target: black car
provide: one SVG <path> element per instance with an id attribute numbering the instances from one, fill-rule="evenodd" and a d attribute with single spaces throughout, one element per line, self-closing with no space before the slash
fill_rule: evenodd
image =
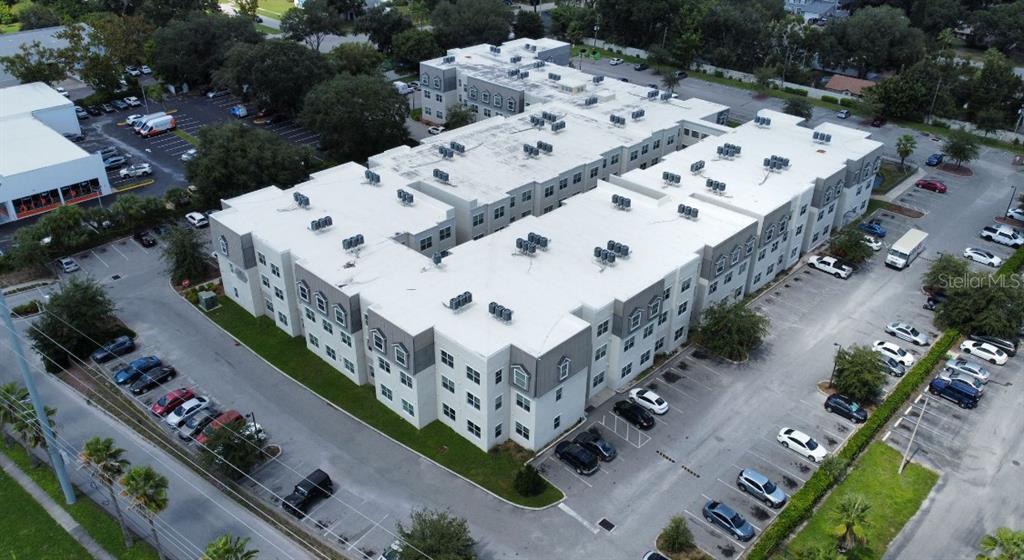
<path id="1" fill-rule="evenodd" d="M 649 69 L 649 65 L 645 63 L 639 63 L 634 65 L 634 70 L 639 71 L 643 71 Z"/>
<path id="2" fill-rule="evenodd" d="M 675 73 L 675 77 L 681 80 L 684 79 L 688 78 L 688 73 L 684 71 L 678 69 Z"/>
<path id="3" fill-rule="evenodd" d="M 114 107 L 110 104 L 108 103 L 104 103 L 100 105 L 100 107 L 104 113 L 111 113 L 115 111 Z"/>
<path id="4" fill-rule="evenodd" d="M 322 470 L 316 469 L 309 475 L 294 487 L 293 492 L 284 498 L 282 502 L 284 510 L 301 519 L 305 517 L 310 505 L 318 499 L 329 497 L 333 492 L 333 484 L 329 476 Z"/>
<path id="5" fill-rule="evenodd" d="M 156 245 L 156 240 L 147 232 L 140 232 L 133 234 L 133 239 L 137 242 L 143 247 L 147 248 L 152 247 Z"/>
<path id="6" fill-rule="evenodd" d="M 195 414 L 187 419 L 184 425 L 179 428 L 178 437 L 185 442 L 190 441 L 218 417 L 223 413 L 213 407 L 202 410 L 199 414 Z"/>
<path id="7" fill-rule="evenodd" d="M 64 137 L 69 140 L 76 143 L 81 142 L 85 140 L 85 134 L 81 133 L 63 133 Z"/>
<path id="8" fill-rule="evenodd" d="M 969 338 L 980 342 L 984 342 L 1003 350 L 1008 356 L 1013 357 L 1015 356 L 1018 348 L 1018 344 L 1016 340 L 1010 340 L 992 336 L 971 334 Z"/>
<path id="9" fill-rule="evenodd" d="M 599 462 L 596 456 L 582 446 L 574 442 L 564 441 L 557 444 L 554 455 L 574 469 L 577 474 L 590 476 L 599 470 Z"/>
<path id="10" fill-rule="evenodd" d="M 284 114 L 280 113 L 276 113 L 268 116 L 264 119 L 263 124 L 267 125 L 278 124 L 288 121 L 288 116 Z"/>
<path id="11" fill-rule="evenodd" d="M 125 110 L 129 108 L 130 106 L 126 103 L 120 99 L 112 101 L 112 105 L 118 110 Z"/>
<path id="12" fill-rule="evenodd" d="M 85 108 L 87 113 L 92 116 L 98 116 L 102 115 L 102 109 L 97 105 L 90 105 Z"/>
<path id="13" fill-rule="evenodd" d="M 136 395 L 140 395 L 175 377 L 177 372 L 172 366 L 163 366 L 144 373 L 135 381 L 130 385 L 130 391 Z"/>
<path id="14" fill-rule="evenodd" d="M 600 434 L 593 431 L 585 431 L 580 433 L 574 438 L 573 442 L 578 444 L 598 457 L 601 461 L 608 462 L 612 461 L 617 456 L 617 452 L 614 446 L 603 438 Z"/>
<path id="15" fill-rule="evenodd" d="M 855 423 L 862 423 L 866 421 L 868 416 L 867 412 L 857 403 L 848 397 L 838 394 L 832 394 L 826 400 L 824 404 L 825 410 L 848 419 Z"/>
<path id="16" fill-rule="evenodd" d="M 953 402 L 963 409 L 972 409 L 976 407 L 978 403 L 980 395 L 975 389 L 966 384 L 957 384 L 941 378 L 937 377 L 929 383 L 928 390 L 931 394 L 945 398 Z"/>
<path id="17" fill-rule="evenodd" d="M 94 362 L 99 363 L 107 362 L 115 357 L 124 355 L 131 352 L 135 349 L 135 342 L 128 336 L 121 336 L 107 343 L 92 353 L 91 358 Z"/>
<path id="18" fill-rule="evenodd" d="M 638 404 L 625 400 L 614 403 L 613 411 L 628 422 L 641 429 L 646 430 L 652 428 L 655 423 L 654 417 L 645 409 Z"/>

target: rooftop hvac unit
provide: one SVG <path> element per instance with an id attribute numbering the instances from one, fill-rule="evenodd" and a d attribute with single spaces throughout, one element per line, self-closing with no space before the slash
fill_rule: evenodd
<path id="1" fill-rule="evenodd" d="M 550 241 L 547 237 L 537 234 L 533 232 L 530 232 L 527 237 L 527 241 L 535 243 L 539 248 L 546 250 Z"/>
<path id="2" fill-rule="evenodd" d="M 629 256 L 630 252 L 629 246 L 617 242 L 613 240 L 609 240 L 606 245 L 608 251 L 610 251 L 622 257 L 625 257 Z"/>
<path id="3" fill-rule="evenodd" d="M 490 315 L 496 319 L 506 322 L 510 322 L 512 317 L 512 310 L 492 301 L 489 303 L 488 308 Z"/>
<path id="4" fill-rule="evenodd" d="M 529 77 L 530 73 L 526 70 L 521 70 L 519 73 L 519 78 L 522 79 Z"/>
<path id="5" fill-rule="evenodd" d="M 461 154 L 465 153 L 465 146 L 461 143 L 454 141 L 450 141 L 450 147 L 453 151 Z"/>
<path id="6" fill-rule="evenodd" d="M 510 62 L 513 63 L 519 63 L 522 59 L 522 57 L 518 55 L 515 55 L 510 58 Z"/>
<path id="7" fill-rule="evenodd" d="M 554 122 L 558 120 L 558 116 L 554 113 L 543 111 L 541 116 L 545 121 Z"/>
<path id="8" fill-rule="evenodd" d="M 627 197 L 621 196 L 613 193 L 612 198 L 612 202 L 615 207 L 621 210 L 627 210 L 631 208 L 631 199 Z"/>
<path id="9" fill-rule="evenodd" d="M 550 144 L 542 141 L 538 141 L 535 146 L 541 151 L 548 153 L 552 153 L 554 147 Z"/>
<path id="10" fill-rule="evenodd" d="M 455 60 L 455 56 L 447 56 L 442 59 L 442 63 L 448 64 L 453 63 Z"/>
<path id="11" fill-rule="evenodd" d="M 370 184 L 378 184 L 382 181 L 380 175 L 375 172 L 368 169 L 364 171 L 364 176 Z"/>
<path id="12" fill-rule="evenodd" d="M 626 124 L 626 119 L 618 115 L 610 115 L 609 119 L 612 123 L 617 125 L 622 126 Z"/>
<path id="13" fill-rule="evenodd" d="M 660 93 L 660 100 L 665 101 L 666 101 L 672 98 L 672 93 L 668 91 L 665 91 Z"/>
<path id="14" fill-rule="evenodd" d="M 652 99 L 658 97 L 660 91 L 655 89 L 653 90 L 648 91 L 646 95 L 648 99 Z"/>
<path id="15" fill-rule="evenodd" d="M 440 154 L 443 158 L 450 159 L 454 156 L 454 151 L 450 148 L 446 146 L 438 146 L 438 150 Z"/>
<path id="16" fill-rule="evenodd" d="M 675 184 L 681 184 L 681 176 L 677 174 L 667 171 L 663 172 L 663 179 L 666 183 Z"/>
<path id="17" fill-rule="evenodd" d="M 770 127 L 771 123 L 771 119 L 766 117 L 756 116 L 754 120 L 755 125 L 762 128 Z"/>
<path id="18" fill-rule="evenodd" d="M 592 79 L 593 83 L 598 84 L 604 81 L 604 76 L 597 75 L 599 76 L 594 76 Z"/>
<path id="19" fill-rule="evenodd" d="M 539 155 L 540 151 L 536 146 L 529 144 L 523 144 L 523 151 L 529 156 L 535 156 Z"/>
<path id="20" fill-rule="evenodd" d="M 364 238 L 361 233 L 342 240 L 342 245 L 343 249 L 347 250 L 351 250 L 356 248 L 364 244 Z"/>
<path id="21" fill-rule="evenodd" d="M 822 132 L 814 131 L 813 134 L 813 142 L 825 144 L 830 143 L 831 139 L 831 135 Z"/>
<path id="22" fill-rule="evenodd" d="M 544 67 L 546 63 L 544 61 L 540 60 L 539 60 L 535 62 L 534 65 L 535 68 L 539 68 Z"/>
<path id="23" fill-rule="evenodd" d="M 403 189 L 397 189 L 397 196 L 399 200 L 402 204 L 409 205 L 413 204 L 414 200 L 414 195 L 408 192 Z"/>
<path id="24" fill-rule="evenodd" d="M 599 102 L 597 96 L 590 96 L 585 99 L 585 102 L 584 102 L 586 106 L 590 106 L 595 104 Z"/>
<path id="25" fill-rule="evenodd" d="M 616 253 L 603 248 L 598 246 L 595 246 L 593 251 L 593 255 L 596 260 L 603 264 L 614 265 L 616 258 Z"/>
<path id="26" fill-rule="evenodd" d="M 308 208 L 310 204 L 310 199 L 306 196 L 298 192 L 293 192 L 293 198 L 298 206 L 302 208 Z"/>
<path id="27" fill-rule="evenodd" d="M 491 46 L 490 48 L 490 52 L 494 54 L 499 54 L 502 52 L 501 51 L 500 47 L 495 46 Z"/>
<path id="28" fill-rule="evenodd" d="M 566 128 L 566 124 L 565 121 L 556 121 L 558 122 L 553 122 L 551 125 L 551 131 L 553 132 L 557 132 L 562 130 Z"/>
<path id="29" fill-rule="evenodd" d="M 330 227 L 333 225 L 333 221 L 330 216 L 326 216 L 312 221 L 311 220 L 309 228 L 312 231 L 319 231 Z"/>
<path id="30" fill-rule="evenodd" d="M 553 81 L 558 81 L 561 79 L 561 75 L 560 75 L 556 73 L 548 73 L 548 78 Z"/>
<path id="31" fill-rule="evenodd" d="M 540 116 L 530 115 L 530 121 L 531 125 L 536 126 L 543 126 L 546 124 L 546 120 Z"/>
<path id="32" fill-rule="evenodd" d="M 636 110 L 631 113 L 631 117 L 633 120 L 637 120 L 644 117 L 645 115 L 645 110 L 643 109 L 640 109 Z"/>
<path id="33" fill-rule="evenodd" d="M 518 69 L 512 69 L 507 71 L 507 76 L 510 77 L 514 77 L 518 75 L 519 71 Z"/>
<path id="34" fill-rule="evenodd" d="M 529 255 L 533 255 L 537 252 L 538 245 L 536 242 L 529 240 L 521 238 L 517 238 L 515 243 L 517 250 L 522 254 Z"/>
<path id="35" fill-rule="evenodd" d="M 467 291 L 452 298 L 450 298 L 448 307 L 453 311 L 457 311 L 461 309 L 467 305 L 472 302 L 472 294 Z"/>
<path id="36" fill-rule="evenodd" d="M 699 173 L 704 169 L 705 165 L 705 160 L 699 160 L 690 165 L 690 172 L 695 174 Z"/>
<path id="37" fill-rule="evenodd" d="M 690 219 L 696 219 L 698 214 L 698 210 L 697 208 L 682 204 L 678 205 L 677 212 L 683 217 Z"/>
<path id="38" fill-rule="evenodd" d="M 438 252 L 434 252 L 432 255 L 432 261 L 434 265 L 439 266 L 442 262 L 442 257 L 443 259 L 442 253 Z"/>
<path id="39" fill-rule="evenodd" d="M 433 169 L 433 177 L 437 179 L 442 182 L 447 183 L 449 182 L 449 174 L 439 169 Z"/>
<path id="40" fill-rule="evenodd" d="M 716 151 L 719 156 L 726 159 L 731 159 L 737 157 L 741 152 L 741 147 L 730 143 L 727 143 L 717 147 Z"/>

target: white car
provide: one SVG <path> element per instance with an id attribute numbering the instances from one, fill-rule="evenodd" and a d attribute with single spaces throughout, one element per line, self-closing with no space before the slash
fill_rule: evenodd
<path id="1" fill-rule="evenodd" d="M 136 163 L 121 169 L 119 172 L 120 178 L 134 177 L 138 177 L 152 174 L 152 166 L 148 163 Z"/>
<path id="2" fill-rule="evenodd" d="M 957 371 L 951 371 L 948 369 L 941 369 L 938 373 L 938 378 L 950 381 L 958 380 L 974 388 L 981 395 L 984 391 L 984 383 L 976 378 L 965 373 Z"/>
<path id="3" fill-rule="evenodd" d="M 878 340 L 873 343 L 872 349 L 882 355 L 890 357 L 894 359 L 906 368 L 910 368 L 914 364 L 915 360 L 914 356 L 909 353 L 896 344 L 891 342 Z"/>
<path id="4" fill-rule="evenodd" d="M 878 251 L 882 249 L 883 244 L 878 238 L 868 235 L 863 235 L 863 242 L 867 245 L 874 251 Z"/>
<path id="5" fill-rule="evenodd" d="M 1008 355 L 1002 350 L 988 343 L 972 340 L 965 340 L 960 347 L 961 351 L 970 354 L 995 365 L 1005 365 L 1008 360 Z"/>
<path id="6" fill-rule="evenodd" d="M 58 263 L 64 273 L 71 273 L 80 270 L 80 266 L 78 264 L 73 258 L 67 257 L 62 258 L 58 259 Z"/>
<path id="7" fill-rule="evenodd" d="M 152 72 L 151 68 L 150 67 L 146 65 L 142 65 L 139 69 L 142 74 L 147 75 L 151 74 Z"/>
<path id="8" fill-rule="evenodd" d="M 669 407 L 668 403 L 655 392 L 644 388 L 634 388 L 629 393 L 629 399 L 642 407 L 655 414 L 662 415 L 668 412 Z"/>
<path id="9" fill-rule="evenodd" d="M 808 260 L 808 265 L 813 268 L 842 279 L 846 279 L 852 274 L 853 270 L 851 267 L 830 256 L 817 256 L 811 256 Z"/>
<path id="10" fill-rule="evenodd" d="M 623 64 L 623 59 L 619 58 L 613 58 L 609 60 L 609 64 L 613 66 L 615 66 Z"/>
<path id="11" fill-rule="evenodd" d="M 138 107 L 142 105 L 141 101 L 137 97 L 133 96 L 123 98 L 124 103 L 125 103 L 132 107 Z"/>
<path id="12" fill-rule="evenodd" d="M 777 434 L 777 440 L 781 445 L 802 455 L 812 462 L 818 463 L 824 460 L 828 456 L 828 451 L 820 444 L 808 435 L 792 428 L 785 427 Z"/>
<path id="13" fill-rule="evenodd" d="M 982 264 L 998 268 L 1003 263 L 1003 259 L 988 251 L 971 247 L 967 247 L 963 253 L 964 258 Z"/>
<path id="14" fill-rule="evenodd" d="M 180 159 L 185 162 L 191 161 L 195 159 L 198 155 L 198 151 L 196 148 L 192 148 L 181 154 Z"/>
<path id="15" fill-rule="evenodd" d="M 139 114 L 131 114 L 126 117 L 126 125 L 132 126 L 145 115 Z"/>
<path id="16" fill-rule="evenodd" d="M 889 323 L 885 327 L 885 331 L 889 334 L 917 345 L 927 345 L 931 342 L 928 337 L 909 324 L 904 322 L 897 321 Z"/>
<path id="17" fill-rule="evenodd" d="M 1006 212 L 1006 217 L 1010 218 L 1015 220 L 1024 222 L 1024 208 L 1014 208 Z"/>
<path id="18" fill-rule="evenodd" d="M 137 67 L 131 66 L 127 66 L 126 68 L 126 72 L 130 75 L 134 77 L 140 76 L 141 72 Z"/>
<path id="19" fill-rule="evenodd" d="M 428 128 L 428 133 L 431 135 L 438 135 L 442 133 L 445 129 L 445 127 L 439 126 L 432 126 Z"/>
<path id="20" fill-rule="evenodd" d="M 65 97 L 69 97 L 69 92 L 64 88 L 59 86 L 54 89 L 63 96 Z"/>
<path id="21" fill-rule="evenodd" d="M 168 425 L 174 428 L 178 428 L 188 420 L 193 415 L 206 408 L 209 404 L 208 398 L 200 397 L 194 397 L 174 409 L 171 413 L 166 416 L 165 421 Z"/>

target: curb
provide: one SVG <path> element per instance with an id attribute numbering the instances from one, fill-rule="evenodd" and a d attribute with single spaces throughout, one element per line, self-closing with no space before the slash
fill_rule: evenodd
<path id="1" fill-rule="evenodd" d="M 564 492 L 559 500 L 548 505 L 539 507 L 527 506 L 515 503 L 498 495 L 486 488 L 400 442 L 337 405 L 303 384 L 267 360 L 261 355 L 222 327 L 193 305 L 178 294 L 187 305 L 215 327 L 237 343 L 283 376 L 322 401 L 340 412 L 395 444 L 414 454 L 463 481 L 472 485 L 494 498 L 514 507 L 531 511 L 542 511 L 562 503 L 566 498 Z M 556 485 L 551 486 L 558 489 Z"/>
<path id="2" fill-rule="evenodd" d="M 59 280 L 53 279 L 51 280 L 45 280 L 33 281 L 3 288 L 3 295 L 8 296 L 13 295 L 34 289 L 46 287 L 59 282 Z"/>

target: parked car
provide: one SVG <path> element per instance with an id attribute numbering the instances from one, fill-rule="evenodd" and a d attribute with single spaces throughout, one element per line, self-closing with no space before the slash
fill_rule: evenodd
<path id="1" fill-rule="evenodd" d="M 209 405 L 209 400 L 204 397 L 193 397 L 180 404 L 165 418 L 165 422 L 170 426 L 174 428 L 180 428 L 188 419 L 202 410 Z"/>
<path id="2" fill-rule="evenodd" d="M 669 406 L 667 402 L 655 392 L 644 388 L 636 388 L 629 391 L 629 399 L 651 412 L 655 414 L 662 415 L 668 412 Z"/>
<path id="3" fill-rule="evenodd" d="M 77 143 L 84 141 L 86 137 L 84 133 L 81 132 L 77 133 L 63 133 L 64 137 L 72 142 Z"/>
<path id="4" fill-rule="evenodd" d="M 142 374 L 137 380 L 132 383 L 129 389 L 133 395 L 140 395 L 172 379 L 176 376 L 176 369 L 170 366 L 162 366 Z"/>
<path id="5" fill-rule="evenodd" d="M 1013 357 L 1016 355 L 1018 347 L 1018 342 L 1015 340 L 1009 340 L 997 337 L 977 334 L 971 334 L 969 339 L 987 343 L 1004 351 L 1008 356 Z"/>
<path id="6" fill-rule="evenodd" d="M 104 363 L 114 358 L 131 352 L 135 350 L 135 344 L 132 338 L 126 335 L 118 337 L 102 346 L 91 354 L 91 359 L 97 363 Z"/>
<path id="7" fill-rule="evenodd" d="M 986 226 L 979 232 L 979 236 L 983 239 L 1014 248 L 1017 248 L 1024 244 L 1024 239 L 1016 229 L 1004 224 L 993 224 L 995 225 Z"/>
<path id="8" fill-rule="evenodd" d="M 329 497 L 333 492 L 333 483 L 328 475 L 320 469 L 316 469 L 294 487 L 292 493 L 285 497 L 282 503 L 284 510 L 300 519 L 305 517 L 308 510 L 315 501 Z"/>
<path id="9" fill-rule="evenodd" d="M 86 112 L 92 116 L 99 116 L 103 113 L 101 109 L 98 105 L 90 105 L 85 108 Z"/>
<path id="10" fill-rule="evenodd" d="M 396 540 L 384 551 L 380 555 L 376 560 L 400 560 L 403 548 L 400 541 Z"/>
<path id="11" fill-rule="evenodd" d="M 937 180 L 921 179 L 915 182 L 915 186 L 922 189 L 938 193 L 946 193 L 948 189 L 946 185 L 940 181 Z"/>
<path id="12" fill-rule="evenodd" d="M 197 212 L 188 212 L 185 217 L 191 226 L 198 229 L 199 228 L 208 227 L 208 222 L 206 216 L 201 213 Z"/>
<path id="13" fill-rule="evenodd" d="M 964 258 L 978 263 L 997 268 L 1002 265 L 1003 259 L 988 251 L 972 247 L 967 247 L 963 253 Z"/>
<path id="14" fill-rule="evenodd" d="M 181 161 L 186 162 L 194 160 L 198 156 L 198 151 L 196 148 L 192 148 L 181 154 L 180 159 Z"/>
<path id="15" fill-rule="evenodd" d="M 1004 351 L 989 343 L 975 340 L 967 340 L 962 343 L 960 347 L 961 351 L 973 355 L 994 365 L 1005 365 L 1008 360 L 1008 356 Z"/>
<path id="16" fill-rule="evenodd" d="M 1024 222 L 1024 208 L 1013 208 L 1007 211 L 1006 216 L 1011 219 Z"/>
<path id="17" fill-rule="evenodd" d="M 615 459 L 617 455 L 617 451 L 613 445 L 602 437 L 599 433 L 587 430 L 576 435 L 573 441 L 592 453 L 602 461 L 609 462 Z"/>
<path id="18" fill-rule="evenodd" d="M 656 551 L 649 551 L 644 554 L 641 560 L 670 560 L 664 556 Z"/>
<path id="19" fill-rule="evenodd" d="M 645 409 L 639 405 L 630 401 L 622 400 L 615 403 L 613 407 L 613 412 L 638 428 L 644 430 L 652 428 L 655 423 L 654 417 Z"/>
<path id="20" fill-rule="evenodd" d="M 977 406 L 979 399 L 979 394 L 963 384 L 954 384 L 946 380 L 937 377 L 930 382 L 928 389 L 929 393 L 942 397 L 953 402 L 963 409 L 971 409 Z"/>
<path id="21" fill-rule="evenodd" d="M 221 414 L 221 411 L 208 407 L 198 413 L 193 415 L 186 420 L 183 426 L 179 427 L 178 437 L 185 442 L 190 441 L 202 431 Z"/>
<path id="22" fill-rule="evenodd" d="M 842 279 L 847 279 L 853 273 L 853 268 L 837 259 L 835 257 L 814 255 L 808 259 L 808 265 L 813 268 Z"/>
<path id="23" fill-rule="evenodd" d="M 126 73 L 134 77 L 140 76 L 141 72 L 137 67 L 133 66 L 127 66 L 125 69 Z"/>
<path id="24" fill-rule="evenodd" d="M 142 103 L 136 96 L 130 96 L 123 99 L 124 103 L 131 107 L 138 107 L 142 105 Z"/>
<path id="25" fill-rule="evenodd" d="M 674 74 L 676 75 L 674 76 L 680 79 L 680 80 L 688 78 L 688 73 L 682 70 L 676 70 Z"/>
<path id="26" fill-rule="evenodd" d="M 738 540 L 745 542 L 751 540 L 755 535 L 753 527 L 739 514 L 730 507 L 718 501 L 710 500 L 703 506 L 703 515 L 706 521 L 710 524 L 718 526 L 725 530 Z"/>
<path id="27" fill-rule="evenodd" d="M 75 108 L 76 117 L 81 120 L 86 119 L 90 117 L 89 113 L 82 107 L 76 105 Z"/>
<path id="28" fill-rule="evenodd" d="M 824 404 L 825 410 L 843 417 L 855 423 L 862 423 L 866 421 L 868 416 L 867 412 L 857 403 L 850 398 L 846 396 L 838 394 L 832 394 L 826 400 Z"/>
<path id="29" fill-rule="evenodd" d="M 113 146 L 106 146 L 94 152 L 102 157 L 100 158 L 105 161 L 110 158 L 120 154 L 117 148 Z"/>
<path id="30" fill-rule="evenodd" d="M 113 377 L 116 384 L 121 385 L 128 385 L 138 379 L 142 374 L 162 365 L 160 359 L 155 356 L 145 356 L 132 361 L 126 365 L 123 366 L 114 372 Z"/>
<path id="31" fill-rule="evenodd" d="M 445 127 L 439 126 L 432 126 L 428 128 L 428 133 L 431 135 L 438 135 L 442 133 L 445 129 Z"/>
<path id="32" fill-rule="evenodd" d="M 245 105 L 241 105 L 232 106 L 229 110 L 229 114 L 236 118 L 244 118 L 248 117 L 249 113 L 248 109 Z"/>
<path id="33" fill-rule="evenodd" d="M 129 126 L 133 126 L 137 121 L 144 116 L 141 114 L 129 114 L 125 119 L 125 123 Z"/>
<path id="34" fill-rule="evenodd" d="M 885 228 L 878 224 L 866 222 L 862 222 L 857 225 L 858 229 L 877 238 L 886 238 L 886 232 Z"/>
<path id="35" fill-rule="evenodd" d="M 937 153 L 929 156 L 925 162 L 927 166 L 931 166 L 933 167 L 938 166 L 942 164 L 944 160 L 944 155 Z"/>
<path id="36" fill-rule="evenodd" d="M 228 95 L 231 93 L 228 89 L 213 89 L 206 93 L 206 98 L 212 99 Z"/>
<path id="37" fill-rule="evenodd" d="M 118 99 L 111 102 L 114 107 L 118 110 L 126 110 L 131 106 L 125 102 L 119 99 Z"/>
<path id="38" fill-rule="evenodd" d="M 812 462 L 819 463 L 827 457 L 828 451 L 821 445 L 808 435 L 800 431 L 787 427 L 783 427 L 777 435 L 777 441 L 784 447 L 792 450 L 805 457 Z"/>
<path id="39" fill-rule="evenodd" d="M 152 174 L 152 166 L 148 163 L 136 163 L 121 169 L 119 172 L 120 178 L 131 178 L 150 175 Z"/>
<path id="40" fill-rule="evenodd" d="M 188 388 L 181 388 L 170 391 L 151 405 L 150 409 L 153 414 L 163 417 L 170 413 L 179 405 L 191 399 L 195 396 L 192 390 Z"/>
<path id="41" fill-rule="evenodd" d="M 80 266 L 78 264 L 73 258 L 67 257 L 63 257 L 58 259 L 58 264 L 62 272 L 67 273 L 72 273 L 80 270 Z"/>
<path id="42" fill-rule="evenodd" d="M 878 239 L 870 235 L 863 235 L 863 242 L 871 248 L 872 250 L 877 252 L 883 248 L 883 243 Z"/>
<path id="43" fill-rule="evenodd" d="M 872 349 L 884 356 L 890 357 L 894 359 L 902 365 L 907 368 L 911 367 L 915 360 L 914 356 L 909 353 L 896 344 L 891 342 L 878 340 L 873 343 Z"/>
<path id="44" fill-rule="evenodd" d="M 152 72 L 151 68 L 147 65 L 143 65 L 139 67 L 140 72 L 144 75 L 148 75 L 152 73 Z"/>
<path id="45" fill-rule="evenodd" d="M 649 69 L 649 65 L 645 63 L 639 63 L 634 65 L 634 70 L 637 71 L 643 71 Z"/>
<path id="46" fill-rule="evenodd" d="M 937 377 L 955 384 L 961 384 L 966 385 L 978 392 L 979 396 L 983 396 L 985 384 L 979 380 L 967 374 L 956 371 L 951 371 L 946 369 L 942 369 L 937 373 Z"/>
<path id="47" fill-rule="evenodd" d="M 880 359 L 891 376 L 898 377 L 902 377 L 906 372 L 907 368 L 891 356 L 885 355 L 879 355 Z"/>
<path id="48" fill-rule="evenodd" d="M 599 470 L 599 463 L 598 459 L 595 455 L 579 444 L 571 441 L 562 441 L 556 445 L 555 452 L 556 457 L 571 467 L 577 474 L 590 476 Z"/>
<path id="49" fill-rule="evenodd" d="M 887 122 L 886 118 L 879 116 L 873 119 L 870 124 L 874 127 L 878 128 L 884 126 Z"/>
<path id="50" fill-rule="evenodd" d="M 970 376 L 976 379 L 982 383 L 987 383 L 990 379 L 990 372 L 982 365 L 974 361 L 961 358 L 952 358 L 945 363 L 944 370 L 951 372 L 955 372 Z"/>
<path id="51" fill-rule="evenodd" d="M 836 114 L 836 117 L 840 119 L 848 119 L 851 113 L 848 109 L 841 109 L 843 110 L 839 110 Z"/>
<path id="52" fill-rule="evenodd" d="M 108 171 L 117 169 L 127 164 L 129 160 L 127 156 L 123 155 L 115 155 L 111 157 L 104 160 L 103 159 L 105 168 Z"/>
<path id="53" fill-rule="evenodd" d="M 149 248 L 155 246 L 157 243 L 155 239 L 147 232 L 137 232 L 131 237 L 137 242 L 144 248 Z"/>
<path id="54" fill-rule="evenodd" d="M 222 426 L 243 418 L 241 414 L 236 410 L 229 410 L 222 413 L 205 427 L 201 432 L 195 435 L 193 439 L 200 445 L 204 445 L 210 436 Z"/>
<path id="55" fill-rule="evenodd" d="M 111 104 L 107 103 L 103 103 L 99 105 L 100 109 L 105 113 L 111 113 L 115 111 L 114 107 Z"/>
<path id="56" fill-rule="evenodd" d="M 612 58 L 610 59 L 609 60 L 609 64 L 613 66 L 616 66 L 624 63 L 623 59 L 619 58 Z"/>
<path id="57" fill-rule="evenodd" d="M 908 323 L 898 321 L 887 324 L 884 328 L 885 332 L 893 336 L 912 343 L 916 345 L 927 345 L 931 342 L 927 336 Z"/>
<path id="58" fill-rule="evenodd" d="M 740 471 L 737 477 L 737 485 L 739 489 L 753 496 L 767 505 L 772 508 L 780 508 L 787 502 L 788 496 L 773 482 L 764 475 L 753 469 L 746 468 Z"/>

